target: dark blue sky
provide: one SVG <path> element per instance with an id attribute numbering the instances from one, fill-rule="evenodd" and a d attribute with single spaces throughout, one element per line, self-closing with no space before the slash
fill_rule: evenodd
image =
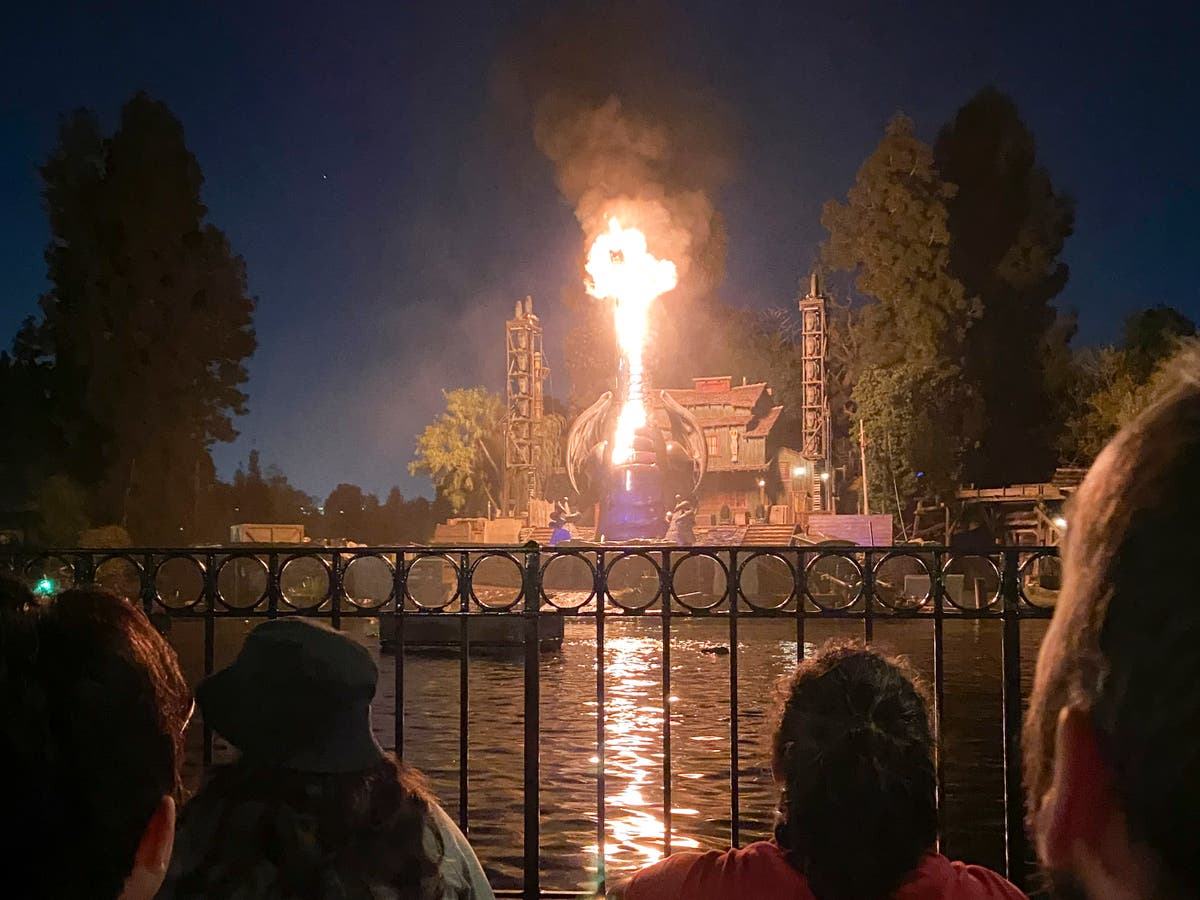
<path id="1" fill-rule="evenodd" d="M 215 454 L 225 474 L 254 446 L 302 487 L 321 496 L 342 480 L 381 492 L 398 482 L 407 495 L 429 487 L 406 474 L 416 432 L 439 410 L 441 387 L 503 384 L 502 326 L 515 298 L 530 293 L 548 326 L 551 363 L 557 363 L 564 324 L 558 297 L 574 281 L 581 236 L 523 122 L 504 121 L 490 91 L 496 56 L 535 9 L 494 4 L 121 4 L 116 14 L 91 5 L 44 2 L 0 19 L 0 342 L 6 343 L 45 287 L 42 252 L 48 236 L 35 168 L 53 147 L 58 115 L 76 106 L 91 106 L 111 126 L 123 101 L 140 88 L 165 101 L 182 120 L 205 175 L 210 216 L 245 258 L 257 307 L 259 349 L 250 367 L 251 413 L 239 423 L 242 437 Z M 729 250 L 722 299 L 759 307 L 788 305 L 821 240 L 820 206 L 844 194 L 891 113 L 903 109 L 927 139 L 978 87 L 994 83 L 1015 97 L 1057 186 L 1078 199 L 1076 231 L 1065 252 L 1072 276 L 1060 303 L 1079 310 L 1082 342 L 1112 340 L 1125 313 L 1152 303 L 1169 303 L 1200 320 L 1200 115 L 1197 4 L 1164 5 L 913 3 L 695 3 L 686 4 L 690 35 L 663 35 L 664 50 L 687 62 L 691 77 L 731 108 L 738 125 L 737 167 L 716 201 L 729 229 Z"/>

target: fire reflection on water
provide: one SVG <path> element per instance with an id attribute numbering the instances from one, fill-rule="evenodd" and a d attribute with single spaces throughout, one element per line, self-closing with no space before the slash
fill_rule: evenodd
<path id="1" fill-rule="evenodd" d="M 617 861 L 638 866 L 656 862 L 663 857 L 665 826 L 662 816 L 663 715 L 659 690 L 660 642 L 644 637 L 622 637 L 606 641 L 605 662 L 607 702 L 605 708 L 605 777 L 621 787 L 618 793 L 607 793 L 605 800 L 605 868 Z M 672 831 L 672 849 L 698 849 L 701 845 L 694 839 Z M 672 817 L 699 816 L 697 809 L 672 807 Z M 594 843 L 585 850 L 594 858 L 600 851 Z M 595 702 L 590 717 L 595 718 Z"/>

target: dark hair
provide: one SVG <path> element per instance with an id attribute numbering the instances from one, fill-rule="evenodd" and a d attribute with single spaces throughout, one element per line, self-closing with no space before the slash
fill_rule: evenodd
<path id="1" fill-rule="evenodd" d="M 1042 646 L 1024 734 L 1025 774 L 1030 814 L 1035 812 L 1052 779 L 1056 725 L 1063 706 L 1072 705 L 1088 711 L 1132 838 L 1156 853 L 1166 884 L 1159 887 L 1192 896 L 1200 889 L 1200 832 L 1194 827 L 1200 798 L 1200 613 L 1194 569 L 1200 510 L 1200 351 L 1183 352 L 1163 396 L 1115 437 L 1095 463 L 1069 509 L 1064 554 L 1064 578 L 1055 616 Z"/>
<path id="2" fill-rule="evenodd" d="M 24 613 L 36 606 L 36 599 L 24 582 L 13 575 L 6 573 L 0 573 L 0 616 L 15 613 Z"/>
<path id="3" fill-rule="evenodd" d="M 218 768 L 182 812 L 171 868 L 161 896 L 179 898 L 235 896 L 303 897 L 369 897 L 380 887 L 392 888 L 402 899 L 442 895 L 439 868 L 443 853 L 440 833 L 431 818 L 431 800 L 418 773 L 388 753 L 382 762 L 367 771 L 339 774 L 315 774 L 240 761 Z M 426 833 L 433 834 L 434 846 L 426 846 Z"/>
<path id="4" fill-rule="evenodd" d="M 119 897 L 148 823 L 165 795 L 179 796 L 182 737 L 192 702 L 173 651 L 140 610 L 107 593 L 70 589 L 46 607 L 25 612 L 14 606 L 0 613 L 0 768 L 5 782 L 2 790 L 4 815 L 9 824 L 3 878 L 13 897 Z"/>
<path id="5" fill-rule="evenodd" d="M 936 843 L 937 825 L 933 747 L 926 703 L 901 663 L 860 645 L 830 644 L 799 664 L 786 684 L 773 741 L 773 766 L 783 786 L 774 836 L 792 865 L 805 876 L 817 900 L 854 900 L 887 896 L 900 886 Z"/>

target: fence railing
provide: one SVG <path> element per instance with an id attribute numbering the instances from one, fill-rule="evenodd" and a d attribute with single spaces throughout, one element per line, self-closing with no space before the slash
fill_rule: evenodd
<path id="1" fill-rule="evenodd" d="M 382 637 L 396 648 L 394 747 L 404 754 L 404 659 L 410 647 L 426 644 L 446 645 L 459 655 L 459 819 L 468 827 L 468 663 L 473 647 L 499 643 L 513 646 L 524 661 L 523 773 L 524 809 L 523 887 L 517 895 L 529 898 L 556 895 L 540 888 L 539 845 L 541 818 L 539 649 L 560 640 L 565 617 L 593 620 L 596 638 L 597 858 L 605 856 L 605 621 L 612 617 L 656 616 L 661 620 L 662 786 L 663 851 L 672 852 L 671 623 L 680 618 L 717 617 L 728 629 L 730 842 L 740 844 L 739 803 L 738 630 L 741 619 L 775 618 L 794 622 L 797 659 L 803 658 L 807 623 L 827 619 L 861 622 L 865 640 L 872 640 L 877 621 L 927 620 L 933 637 L 933 720 L 937 749 L 937 794 L 939 813 L 946 808 L 942 722 L 946 679 L 943 624 L 947 619 L 1002 621 L 1002 704 L 1006 875 L 1018 885 L 1024 884 L 1027 847 L 1023 825 L 1019 742 L 1021 713 L 1020 620 L 1050 618 L 1058 587 L 1059 563 L 1055 547 L 1008 547 L 967 554 L 933 546 L 855 547 L 687 547 L 661 546 L 334 548 L 246 545 L 195 549 L 165 548 L 0 552 L 0 568 L 20 573 L 37 593 L 52 594 L 70 585 L 98 585 L 138 602 L 153 616 L 203 621 L 203 672 L 213 672 L 217 619 L 303 615 L 328 619 L 335 628 L 346 618 L 378 618 Z M 204 727 L 203 763 L 212 763 L 212 734 Z"/>

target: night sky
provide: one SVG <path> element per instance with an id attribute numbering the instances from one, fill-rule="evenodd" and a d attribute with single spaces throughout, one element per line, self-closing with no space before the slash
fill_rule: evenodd
<path id="1" fill-rule="evenodd" d="M 259 342 L 247 389 L 251 408 L 236 444 L 215 449 L 219 468 L 227 476 L 253 446 L 303 488 L 321 497 L 342 480 L 382 493 L 397 482 L 407 494 L 431 491 L 426 481 L 407 476 L 415 435 L 441 408 L 441 387 L 503 384 L 503 322 L 517 297 L 532 294 L 547 326 L 551 366 L 561 360 L 562 287 L 577 280 L 581 234 L 524 122 L 506 119 L 493 91 L 497 61 L 538 8 L 495 3 L 267 4 L 118 4 L 120 13 L 46 2 L 0 16 L 0 342 L 7 344 L 46 286 L 42 253 L 48 237 L 36 169 L 53 147 L 59 115 L 77 106 L 91 106 L 111 128 L 122 103 L 140 88 L 165 101 L 182 121 L 205 176 L 204 201 L 247 264 Z M 927 141 L 972 93 L 990 82 L 1014 96 L 1058 188 L 1077 199 L 1076 231 L 1065 251 L 1072 278 L 1059 303 L 1079 311 L 1081 343 L 1113 340 L 1125 313 L 1155 303 L 1171 304 L 1200 321 L 1200 75 L 1197 4 L 1166 5 L 911 3 L 695 3 L 686 4 L 689 29 L 663 37 L 664 51 L 734 113 L 738 133 L 736 171 L 715 200 L 729 230 L 729 252 L 721 299 L 761 307 L 790 305 L 824 234 L 818 219 L 823 201 L 843 196 L 894 111 L 908 112 Z M 558 366 L 549 389 L 564 397 L 568 387 Z"/>

